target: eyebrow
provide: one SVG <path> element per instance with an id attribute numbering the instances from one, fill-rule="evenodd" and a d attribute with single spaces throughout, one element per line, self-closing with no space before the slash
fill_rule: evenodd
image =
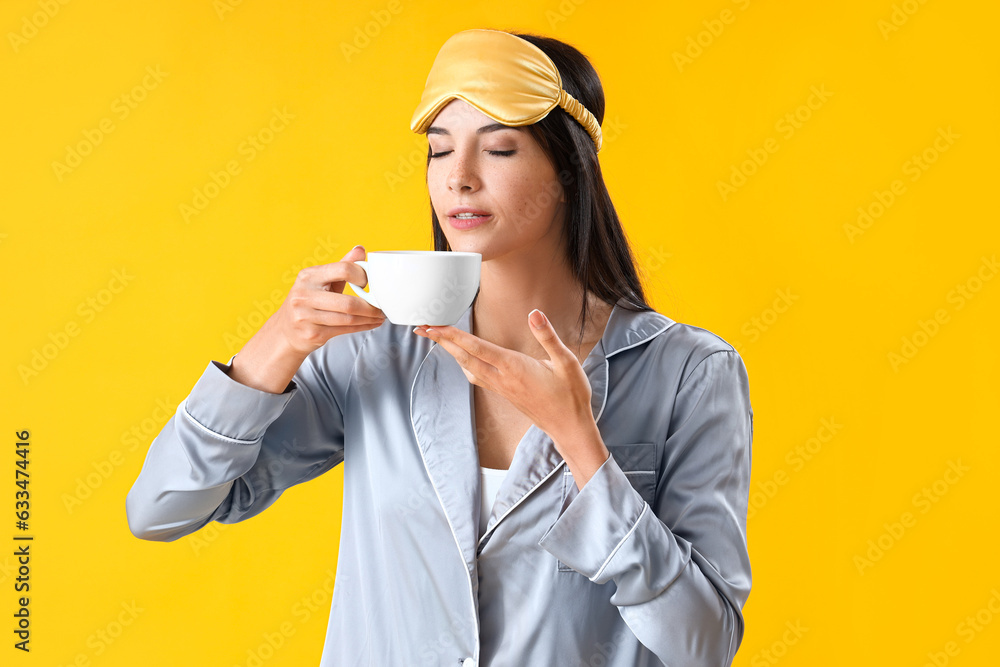
<path id="1" fill-rule="evenodd" d="M 521 131 L 524 129 L 519 126 L 510 126 L 497 123 L 493 123 L 481 127 L 476 130 L 476 134 L 479 135 L 500 130 L 511 129 Z M 450 135 L 451 133 L 445 128 L 438 126 L 430 126 L 425 133 L 430 134 Z"/>

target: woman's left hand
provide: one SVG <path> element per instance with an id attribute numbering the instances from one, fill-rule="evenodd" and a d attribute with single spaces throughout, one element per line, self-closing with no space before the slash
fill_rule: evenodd
<path id="1" fill-rule="evenodd" d="M 539 360 L 524 354 L 498 346 L 453 326 L 417 327 L 414 332 L 435 341 L 454 357 L 471 383 L 497 393 L 505 398 L 529 418 L 555 442 L 570 441 L 578 434 L 596 432 L 596 423 L 591 404 L 592 390 L 587 376 L 575 354 L 563 343 L 547 318 L 537 309 L 529 315 L 529 327 L 550 358 Z"/>

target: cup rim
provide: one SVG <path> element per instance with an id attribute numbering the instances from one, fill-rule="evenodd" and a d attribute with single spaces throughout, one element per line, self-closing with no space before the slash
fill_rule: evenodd
<path id="1" fill-rule="evenodd" d="M 441 251 L 419 250 L 392 250 L 388 251 L 368 251 L 365 256 L 378 255 L 400 255 L 423 256 L 443 256 L 450 255 L 466 257 L 482 257 L 481 253 L 461 251 Z"/>

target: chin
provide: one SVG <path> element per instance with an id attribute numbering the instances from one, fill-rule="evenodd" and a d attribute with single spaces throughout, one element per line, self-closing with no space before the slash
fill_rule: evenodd
<path id="1" fill-rule="evenodd" d="M 460 234 L 456 234 L 450 237 L 450 238 L 446 235 L 449 247 L 454 251 L 473 252 L 482 252 L 478 249 L 481 243 L 477 243 L 467 237 Z"/>
<path id="2" fill-rule="evenodd" d="M 449 245 L 452 251 L 457 252 L 468 252 L 479 253 L 484 255 L 483 259 L 485 259 L 485 255 L 482 248 L 472 243 L 464 243 L 460 242 L 455 244 L 449 242 Z"/>
<path id="3" fill-rule="evenodd" d="M 465 240 L 464 243 L 461 239 L 456 243 L 452 243 L 449 239 L 449 245 L 452 251 L 457 252 L 470 252 L 482 254 L 482 261 L 486 261 L 493 255 L 488 248 L 483 246 L 483 244 L 479 244 Z"/>

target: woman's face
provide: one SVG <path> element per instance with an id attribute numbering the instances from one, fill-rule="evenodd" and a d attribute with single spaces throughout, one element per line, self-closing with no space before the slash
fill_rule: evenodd
<path id="1" fill-rule="evenodd" d="M 452 250 L 480 252 L 484 262 L 513 253 L 524 254 L 542 253 L 548 257 L 562 249 L 561 233 L 565 211 L 565 197 L 555 167 L 526 127 L 515 128 L 499 124 L 461 99 L 454 99 L 439 112 L 427 132 L 431 155 L 427 172 L 427 183 L 432 205 Z M 457 219 L 455 208 L 468 207 L 483 215 L 470 220 Z"/>

